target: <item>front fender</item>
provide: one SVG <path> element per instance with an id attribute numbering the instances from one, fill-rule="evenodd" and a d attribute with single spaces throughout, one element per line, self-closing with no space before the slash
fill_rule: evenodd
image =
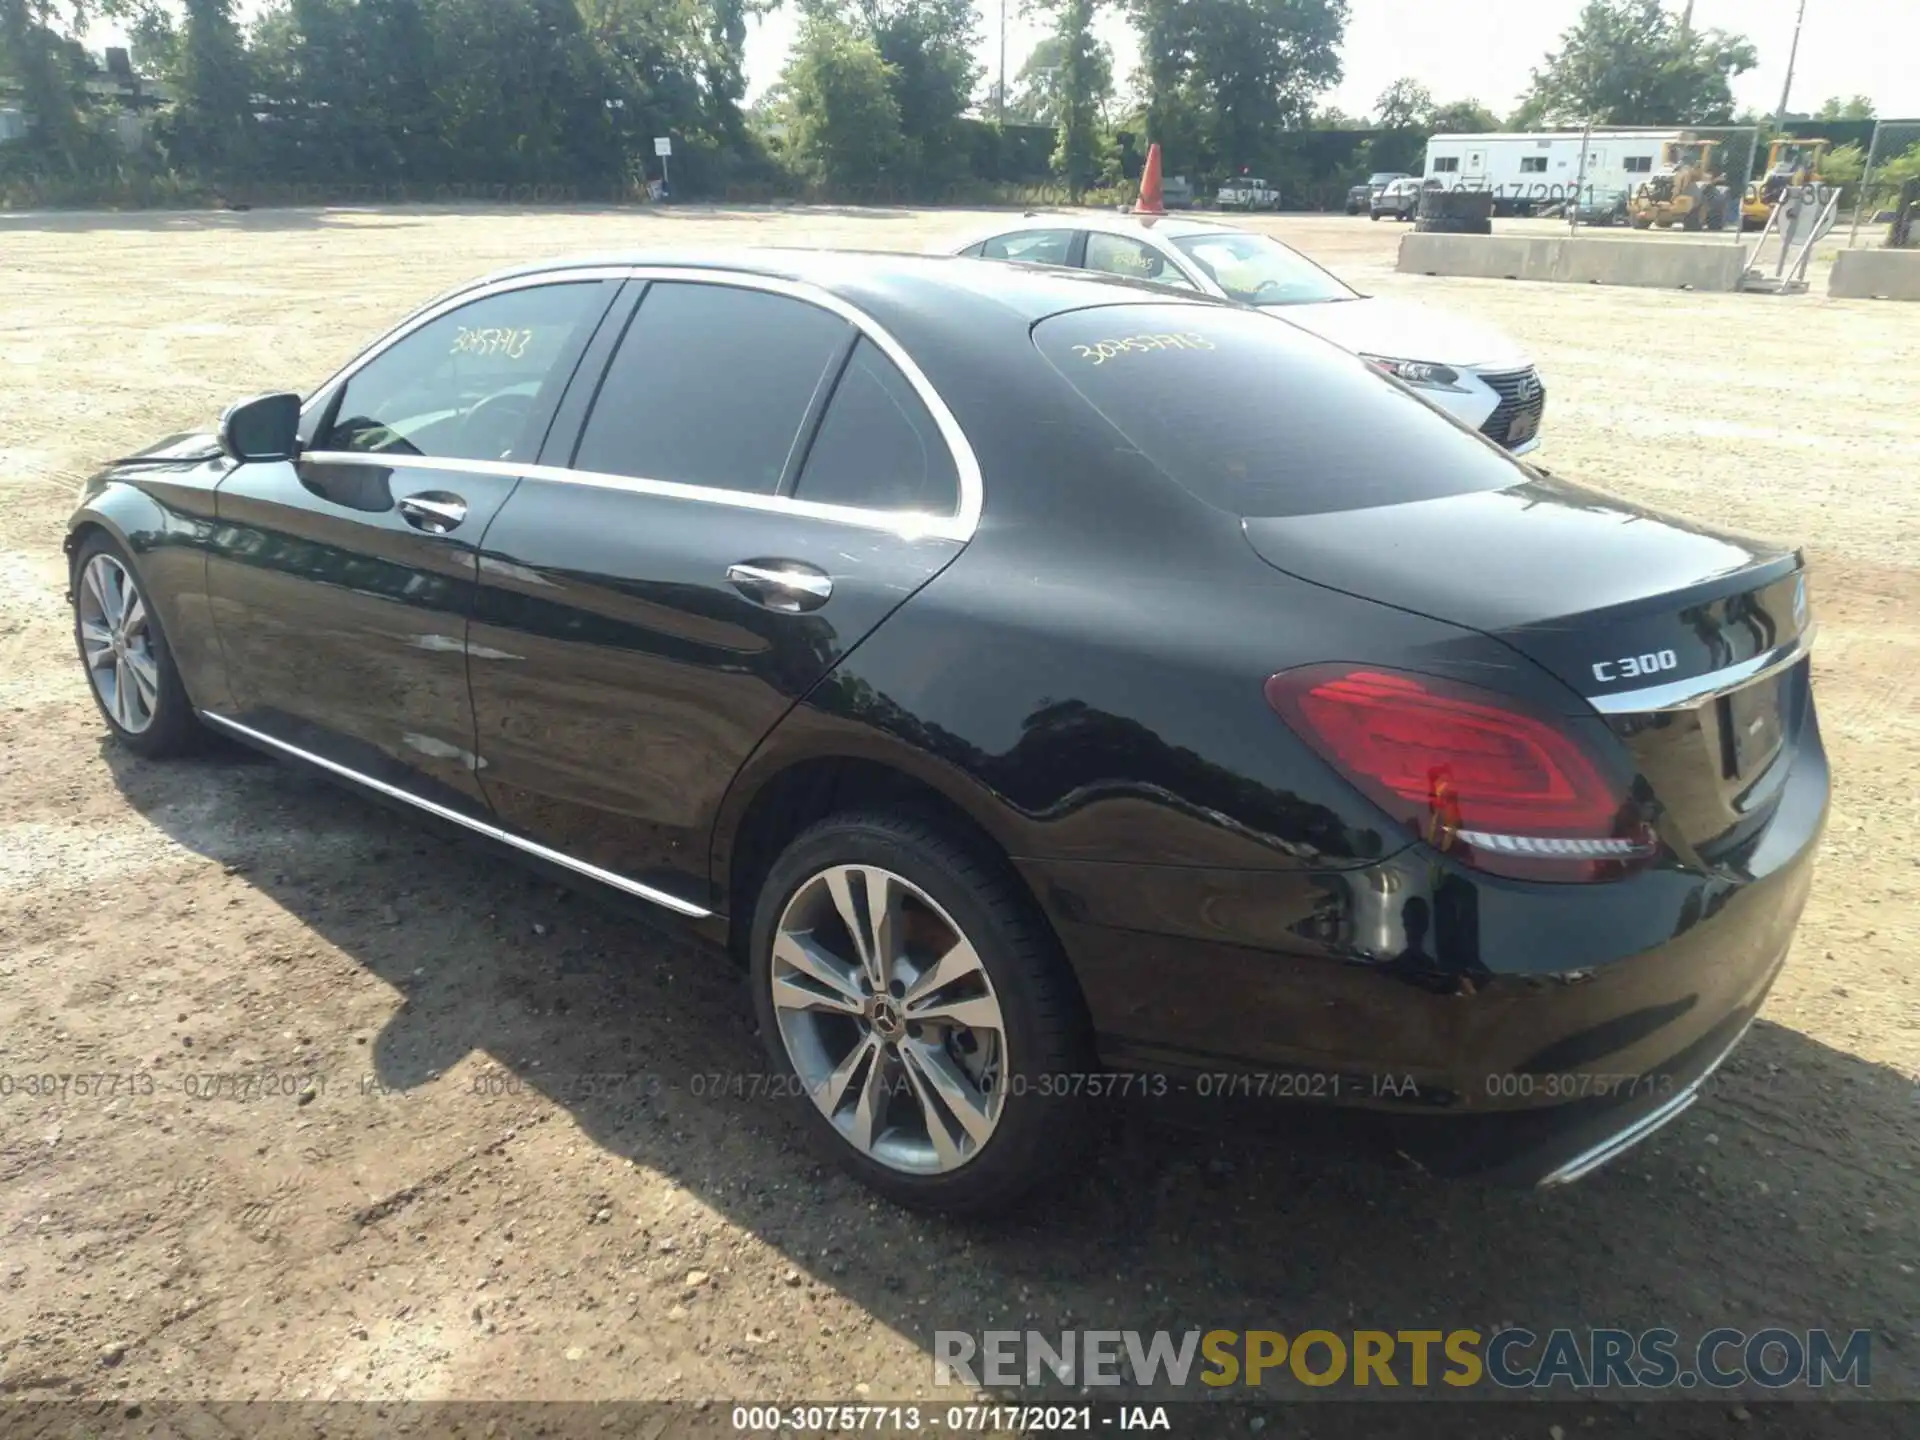
<path id="1" fill-rule="evenodd" d="M 128 557 L 151 609 L 158 619 L 189 697 L 196 708 L 223 708 L 230 703 L 224 660 L 206 601 L 206 558 L 217 537 L 216 490 L 231 468 L 230 461 L 191 453 L 176 460 L 163 457 L 132 466 L 123 461 L 88 480 L 69 519 L 63 549 L 69 560 L 68 604 L 74 603 L 74 559 L 88 534 L 104 531 Z"/>

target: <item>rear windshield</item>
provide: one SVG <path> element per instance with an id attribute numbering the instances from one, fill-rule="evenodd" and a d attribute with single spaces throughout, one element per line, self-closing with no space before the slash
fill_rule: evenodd
<path id="1" fill-rule="evenodd" d="M 1529 478 L 1505 453 L 1355 357 L 1269 314 L 1221 306 L 1144 304 L 1094 308 L 1059 314 L 1036 324 L 1032 339 L 1045 358 L 1129 443 L 1180 485 L 1214 507 L 1243 517 L 1278 517 L 1367 508 L 1505 488 Z"/>

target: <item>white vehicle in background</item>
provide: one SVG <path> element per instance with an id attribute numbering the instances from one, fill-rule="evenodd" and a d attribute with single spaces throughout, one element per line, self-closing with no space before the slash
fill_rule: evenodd
<path id="1" fill-rule="evenodd" d="M 1683 136 L 1679 129 L 1606 129 L 1586 134 L 1583 163 L 1581 131 L 1436 135 L 1429 139 L 1423 179 L 1440 181 L 1447 189 L 1484 189 L 1493 192 L 1495 215 L 1523 215 L 1576 198 L 1587 207 L 1616 190 L 1633 191 L 1659 166 L 1663 143 Z"/>
<path id="2" fill-rule="evenodd" d="M 1546 395 L 1536 366 L 1510 339 L 1491 327 L 1404 301 L 1362 295 L 1297 251 L 1264 234 L 1188 218 L 1034 214 L 1003 222 L 940 247 L 941 253 L 1088 269 L 1190 290 L 1261 308 L 1363 357 L 1412 387 L 1434 404 L 1517 455 L 1536 448 Z"/>
<path id="3" fill-rule="evenodd" d="M 1243 175 L 1222 185 L 1216 195 L 1216 206 L 1221 209 L 1242 209 L 1250 211 L 1261 209 L 1278 210 L 1281 198 L 1279 191 L 1264 180 Z"/>

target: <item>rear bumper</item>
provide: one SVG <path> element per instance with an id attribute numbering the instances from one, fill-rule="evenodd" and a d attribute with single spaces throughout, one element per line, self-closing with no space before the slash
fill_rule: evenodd
<path id="1" fill-rule="evenodd" d="M 1785 958 L 1806 899 L 1827 807 L 1825 765 L 1807 764 L 1742 874 L 1662 870 L 1601 886 L 1521 884 L 1467 872 L 1419 845 L 1359 870 L 1241 872 L 1030 861 L 1021 865 L 1064 942 L 1088 1000 L 1106 1064 L 1167 1074 L 1172 1093 L 1330 1103 L 1374 1111 L 1398 1149 L 1431 1171 L 1531 1184 L 1573 1181 L 1669 1123 L 1695 1101 L 1759 1012 Z"/>

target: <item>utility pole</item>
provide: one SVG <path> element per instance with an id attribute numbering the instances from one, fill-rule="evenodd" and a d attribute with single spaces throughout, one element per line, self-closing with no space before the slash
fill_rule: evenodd
<path id="1" fill-rule="evenodd" d="M 1007 7 L 1006 0 L 1000 0 L 999 15 L 999 48 L 996 120 L 1004 126 L 1006 91 L 1006 41 Z"/>
<path id="2" fill-rule="evenodd" d="M 1797 55 L 1797 51 L 1807 0 L 1800 0 L 1786 75 L 1773 130 L 1777 137 L 1785 133 L 1786 114 Z"/>

